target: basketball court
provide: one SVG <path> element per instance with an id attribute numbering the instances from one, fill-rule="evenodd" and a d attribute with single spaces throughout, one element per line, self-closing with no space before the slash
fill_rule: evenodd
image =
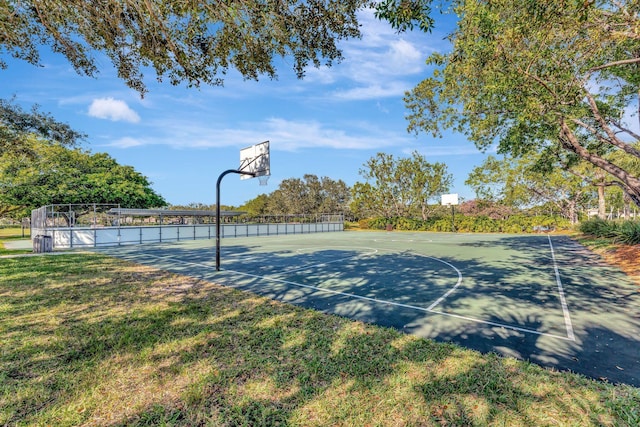
<path id="1" fill-rule="evenodd" d="M 420 337 L 452 342 L 484 352 L 494 352 L 562 370 L 569 370 L 609 381 L 640 385 L 640 291 L 621 271 L 603 264 L 596 256 L 565 236 L 382 232 L 338 232 L 332 233 L 236 238 L 224 238 L 220 253 L 220 272 L 216 268 L 216 251 L 212 241 L 193 241 L 159 245 L 147 245 L 105 249 L 109 254 L 143 264 L 256 293 L 273 299 L 400 330 Z"/>

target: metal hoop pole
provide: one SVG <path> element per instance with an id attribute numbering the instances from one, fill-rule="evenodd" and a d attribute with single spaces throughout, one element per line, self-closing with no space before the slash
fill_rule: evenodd
<path id="1" fill-rule="evenodd" d="M 223 177 L 230 173 L 234 173 L 244 175 L 248 175 L 255 176 L 254 173 L 231 169 L 225 171 L 218 177 L 216 185 L 216 271 L 220 271 L 220 238 L 221 230 L 220 195 L 220 188 L 221 182 Z"/>

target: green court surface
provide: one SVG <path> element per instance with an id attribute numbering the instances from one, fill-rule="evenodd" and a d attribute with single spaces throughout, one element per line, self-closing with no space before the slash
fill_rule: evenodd
<path id="1" fill-rule="evenodd" d="M 201 240 L 171 244 L 133 246 L 105 249 L 107 253 L 140 263 L 246 290 L 278 300 L 401 330 L 421 337 L 454 342 L 466 347 L 528 360 L 547 367 L 578 372 L 591 377 L 640 386 L 640 289 L 620 271 L 603 263 L 599 258 L 566 236 L 379 232 L 336 232 L 328 233 L 229 239 L 222 239 L 221 271 L 215 271 L 215 242 Z"/>

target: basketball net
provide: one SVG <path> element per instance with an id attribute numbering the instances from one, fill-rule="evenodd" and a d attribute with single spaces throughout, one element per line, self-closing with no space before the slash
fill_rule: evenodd
<path id="1" fill-rule="evenodd" d="M 262 186 L 266 186 L 268 185 L 268 181 L 270 177 L 270 175 L 262 175 L 257 177 L 259 181 L 259 185 Z"/>

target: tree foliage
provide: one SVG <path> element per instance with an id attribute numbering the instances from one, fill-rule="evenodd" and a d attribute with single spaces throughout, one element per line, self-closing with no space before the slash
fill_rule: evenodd
<path id="1" fill-rule="evenodd" d="M 143 208 L 166 206 L 166 201 L 151 188 L 149 180 L 130 166 L 121 166 L 106 153 L 93 154 L 78 148 L 71 149 L 57 144 L 31 137 L 25 140 L 30 155 L 18 152 L 6 152 L 0 156 L 0 206 L 21 206 L 20 216 L 26 216 L 31 209 L 50 204 L 116 203 L 128 208 Z"/>
<path id="2" fill-rule="evenodd" d="M 578 207 L 584 207 L 589 202 L 593 192 L 593 187 L 578 174 L 559 168 L 542 172 L 536 168 L 537 157 L 532 156 L 519 158 L 505 157 L 500 159 L 490 155 L 481 165 L 474 168 L 465 182 L 476 192 L 476 197 L 484 201 L 513 207 L 517 209 L 524 209 L 537 205 L 553 204 L 562 215 L 573 223 L 577 223 Z"/>
<path id="3" fill-rule="evenodd" d="M 482 216 L 487 217 L 493 220 L 504 220 L 520 212 L 515 207 L 506 205 L 499 202 L 483 199 L 471 199 L 458 204 L 457 211 L 463 215 L 474 216 Z"/>
<path id="4" fill-rule="evenodd" d="M 618 153 L 625 158 L 640 158 L 640 151 L 633 145 L 640 137 L 632 124 L 629 113 L 637 119 L 640 93 L 640 3 L 634 0 L 615 0 L 586 1 L 578 0 L 468 1 L 460 0 L 455 3 L 460 18 L 457 29 L 451 36 L 453 50 L 447 54 L 433 54 L 428 61 L 435 71 L 404 98 L 409 109 L 409 131 L 428 131 L 439 136 L 444 128 L 462 132 L 482 150 L 497 144 L 499 153 L 520 157 L 536 153 L 542 169 L 550 170 L 560 154 L 570 161 L 585 161 L 605 171 L 613 184 L 619 186 L 640 206 L 640 178 L 610 154 Z"/>
<path id="5" fill-rule="evenodd" d="M 305 174 L 303 179 L 295 178 L 286 179 L 281 182 L 276 190 L 269 194 L 266 203 L 266 207 L 262 207 L 263 211 L 270 214 L 305 214 L 309 215 L 331 213 L 343 213 L 347 208 L 350 195 L 350 188 L 341 180 L 336 181 L 327 177 L 320 178 L 312 174 Z M 255 201 L 256 205 L 260 206 L 262 202 L 254 200 L 246 204 L 253 207 Z"/>
<path id="6" fill-rule="evenodd" d="M 380 153 L 368 160 L 360 171 L 360 175 L 367 181 L 363 183 L 357 182 L 353 188 L 353 200 L 351 204 L 351 209 L 357 216 L 364 217 L 368 216 L 397 217 L 420 217 L 426 220 L 429 214 L 429 201 L 449 190 L 452 182 L 452 176 L 447 171 L 446 165 L 442 163 L 428 163 L 426 158 L 417 152 L 413 152 L 411 157 L 395 159 L 393 155 Z"/>
<path id="7" fill-rule="evenodd" d="M 40 111 L 38 106 L 34 105 L 30 111 L 25 111 L 11 100 L 0 99 L 0 156 L 7 152 L 20 153 L 28 156 L 32 154 L 28 149 L 30 144 L 25 141 L 29 138 L 37 138 L 68 147 L 76 147 L 87 136 L 76 131 L 67 124 L 55 120 L 50 114 Z"/>
<path id="8" fill-rule="evenodd" d="M 269 196 L 266 194 L 261 194 L 253 199 L 248 201 L 243 205 L 237 208 L 242 211 L 246 211 L 248 215 L 253 217 L 260 216 L 268 214 L 268 204 Z"/>
<path id="9" fill-rule="evenodd" d="M 392 26 L 400 32 L 409 30 L 413 30 L 416 23 L 421 31 L 430 32 L 434 24 L 434 20 L 431 16 L 431 0 L 382 0 L 376 7 L 375 16 L 379 19 L 387 20 Z"/>
<path id="10" fill-rule="evenodd" d="M 99 71 L 94 53 L 101 52 L 108 57 L 128 86 L 142 93 L 146 91 L 143 73 L 145 68 L 152 67 L 159 81 L 167 77 L 172 84 L 184 82 L 191 87 L 202 84 L 221 85 L 225 74 L 233 68 L 246 79 L 257 79 L 261 75 L 276 78 L 276 57 L 291 57 L 296 75 L 302 77 L 308 65 L 330 65 L 343 56 L 336 43 L 342 39 L 360 37 L 356 13 L 360 8 L 377 4 L 368 0 L 339 0 L 227 1 L 137 0 L 109 1 L 57 0 L 11 0 L 0 2 L 0 54 L 10 55 L 33 64 L 40 64 L 40 48 L 46 45 L 65 56 L 78 73 L 93 76 Z M 0 58 L 0 66 L 6 67 L 8 63 Z"/>

